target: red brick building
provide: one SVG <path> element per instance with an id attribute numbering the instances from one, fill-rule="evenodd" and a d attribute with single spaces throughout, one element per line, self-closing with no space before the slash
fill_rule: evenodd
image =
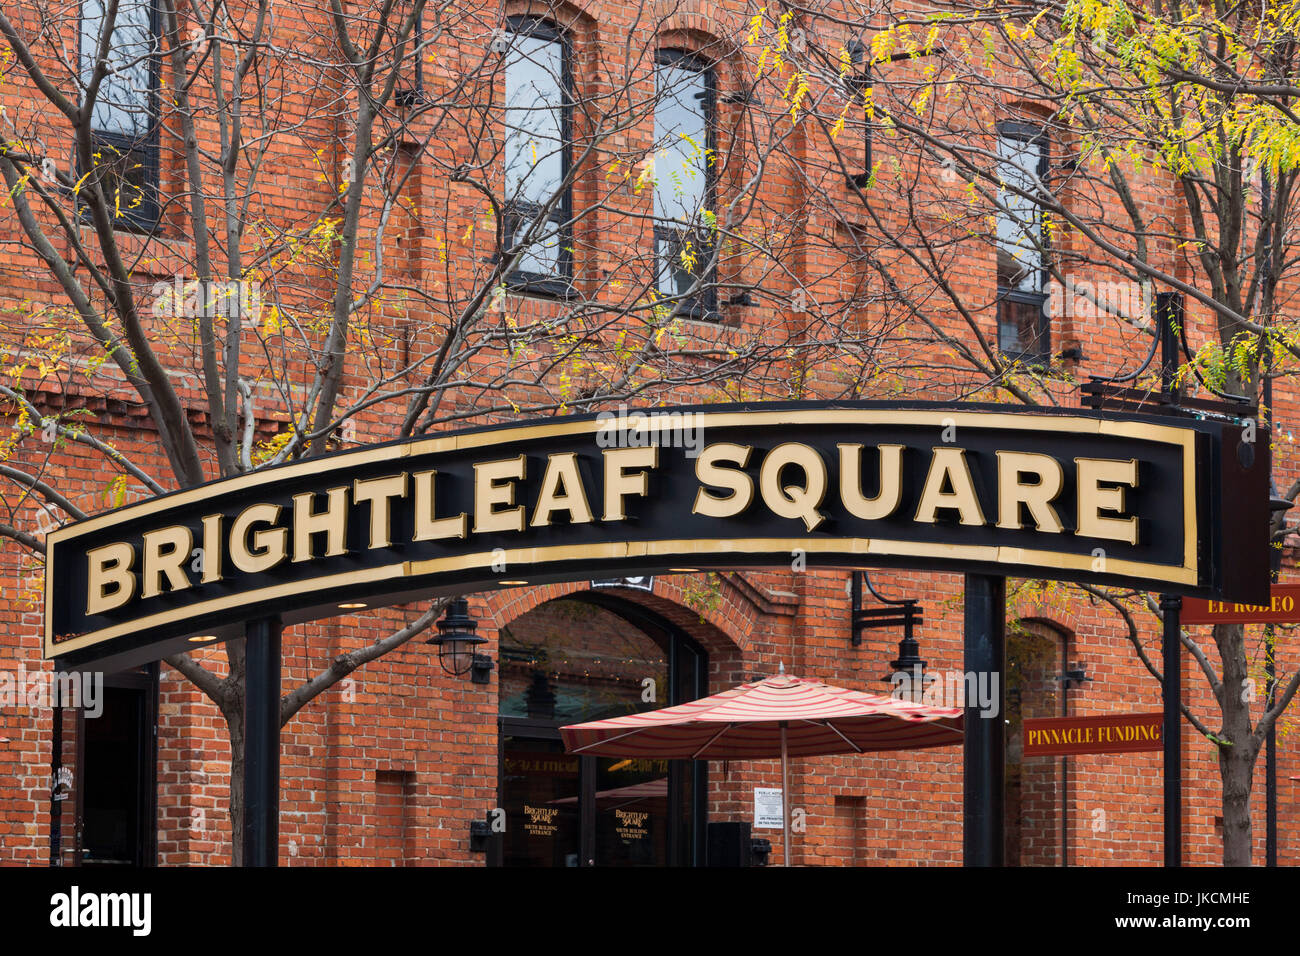
<path id="1" fill-rule="evenodd" d="M 808 22 L 769 17 L 755 42 L 749 5 L 681 0 L 636 9 L 607 3 L 488 5 L 436 26 L 402 81 L 409 100 L 375 111 L 386 144 L 356 213 L 366 242 L 353 287 L 385 290 L 367 302 L 343 378 L 349 403 L 335 448 L 393 439 L 410 411 L 399 388 L 424 381 L 418 357 L 453 341 L 466 355 L 428 434 L 474 424 L 610 407 L 768 398 L 1016 399 L 1007 381 L 1043 403 L 1079 405 L 1078 379 L 1134 369 L 1151 338 L 1099 307 L 1049 309 L 1051 297 L 1123 285 L 1122 270 L 1089 262 L 1087 239 L 1057 239 L 1054 248 L 1076 282 L 1065 291 L 1015 236 L 1044 224 L 1015 203 L 933 261 L 966 313 L 894 241 L 920 229 L 970 226 L 937 213 L 963 186 L 882 127 L 855 116 L 833 136 L 834 102 L 808 108 L 827 122 L 790 123 L 789 86 L 755 69 L 765 45 L 794 64 L 805 47 L 843 53 L 848 92 L 860 94 L 872 29 L 850 28 L 854 10 Z M 850 569 L 682 572 L 604 581 L 598 568 L 566 585 L 509 587 L 468 596 L 492 668 L 483 683 L 441 671 L 435 649 L 418 638 L 353 672 L 298 711 L 281 731 L 280 861 L 288 865 L 702 865 L 712 823 L 753 822 L 755 789 L 781 786 L 778 761 L 668 762 L 566 756 L 558 726 L 693 699 L 778 670 L 886 695 L 899 632 L 869 631 L 854 645 Z M 221 710 L 175 668 L 109 676 L 102 718 L 15 698 L 0 711 L 0 862 L 212 864 L 231 861 L 230 738 Z M 1023 757 L 1023 718 L 1159 711 L 1160 692 L 1117 609 L 1064 585 L 1009 581 L 1006 691 L 1006 862 L 1019 865 L 1158 865 L 1162 859 L 1161 754 Z M 340 252 L 313 257 L 310 241 L 332 194 L 348 195 L 357 92 L 346 87 L 325 9 L 306 2 L 272 26 L 280 69 L 260 79 L 276 104 L 255 189 L 239 197 L 244 228 L 297 237 L 264 262 L 260 319 L 244 358 L 249 400 L 238 427 L 273 451 L 301 410 L 292 396 L 310 387 L 325 336 L 308 352 L 283 328 L 327 311 Z M 5 461 L 47 479 L 85 513 L 150 495 L 132 476 L 115 485 L 100 453 L 74 441 L 42 446 L 32 419 L 79 411 L 90 432 L 161 477 L 170 466 L 149 410 L 81 337 L 43 367 L 66 296 L 12 202 L 0 214 L 7 384 L 23 390 L 4 410 L 15 431 Z M 948 749 L 795 760 L 789 805 L 803 811 L 791 849 L 769 828 L 773 860 L 825 866 L 962 863 L 962 748 Z M 161 67 L 158 88 L 112 87 L 97 141 L 123 150 L 128 214 L 114 248 L 130 252 L 129 272 L 211 479 L 221 474 L 194 324 L 182 321 L 174 289 L 196 276 L 183 110 L 167 109 L 135 139 L 131 99 L 176 89 Z M 1061 173 L 1077 138 L 1036 102 L 979 86 L 934 108 L 1021 170 Z M 285 632 L 282 675 L 286 692 L 420 615 L 425 604 L 349 613 Z M 921 601 L 920 651 L 934 673 L 962 672 L 962 576 L 920 569 L 870 573 L 876 591 Z M 0 671 L 42 674 L 40 563 L 12 537 L 6 542 Z M 1215 747 L 1185 723 L 1184 837 L 1188 864 L 1221 863 L 1221 795 Z M 73 155 L 73 135 L 48 116 L 30 70 L 10 56 L 0 95 L 32 159 Z M 1284 721 L 1277 750 L 1278 860 L 1300 863 L 1300 762 Z M 1300 475 L 1290 429 L 1297 396 L 1287 377 L 1275 384 L 1275 485 L 1285 491 Z M 510 200 L 497 206 L 507 237 L 539 230 L 507 275 L 472 181 L 477 176 Z M 9 526 L 45 533 L 29 482 L 4 486 Z M 1215 729 L 1218 709 L 1197 660 L 1184 656 L 1183 686 L 1193 710 Z M 713 265 L 698 222 L 743 200 Z M 674 300 L 669 327 L 645 331 L 636 285 Z M 94 226 L 72 226 L 87 246 L 57 245 L 64 261 L 108 262 Z M 1179 205 L 1173 184 L 1151 174 L 1134 201 L 1153 212 Z M 629 373 L 622 335 L 675 342 Z M 52 76 L 60 58 L 39 43 L 37 9 L 11 15 Z M 1119 200 L 1089 194 L 1081 181 L 1059 191 L 1106 222 Z M 1158 663 L 1159 621 L 1135 604 L 1136 639 Z M 1265 855 L 1263 757 L 1253 787 L 1255 858 Z M 1204 280 L 1169 241 L 1153 257 L 1188 283 Z M 1188 337 L 1202 343 L 1215 329 L 1207 308 L 1188 301 Z M 590 389 L 626 372 L 633 383 L 602 404 L 581 404 Z M 228 674 L 224 648 L 213 644 L 191 655 L 215 676 Z M 217 147 L 229 133 L 201 109 L 194 136 Z M 973 321 L 998 355 L 1022 360 L 1012 371 L 980 356 Z M 78 21 L 66 10 L 47 27 L 75 47 Z M 1279 649 L 1278 673 L 1289 676 L 1300 663 L 1289 635 Z M 167 4 L 148 22 L 170 52 Z M 909 59 L 899 80 L 894 95 L 925 72 Z M 486 841 L 470 838 L 474 821 L 498 825 Z M 1190 630 L 1217 666 L 1208 628 Z M 476 320 L 449 338 L 445 325 L 460 314 Z M 59 236 L 54 209 L 41 208 L 39 221 Z M 362 34 L 369 4 L 348 5 Z M 368 404 L 378 381 L 397 398 Z M 1256 627 L 1246 637 L 1256 664 L 1261 638 Z"/>

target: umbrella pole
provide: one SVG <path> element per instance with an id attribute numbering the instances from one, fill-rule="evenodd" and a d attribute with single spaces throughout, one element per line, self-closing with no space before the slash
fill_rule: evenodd
<path id="1" fill-rule="evenodd" d="M 790 800 L 787 739 L 787 722 L 782 720 L 779 724 L 781 742 L 782 780 L 783 837 L 784 841 L 783 854 L 783 866 L 791 866 L 790 809 Z"/>

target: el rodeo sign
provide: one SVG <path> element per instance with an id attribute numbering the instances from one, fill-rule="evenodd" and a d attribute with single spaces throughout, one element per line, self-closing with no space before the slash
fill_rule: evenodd
<path id="1" fill-rule="evenodd" d="M 906 566 L 1118 584 L 1236 600 L 1262 601 L 1267 571 L 1267 448 L 1243 443 L 1241 428 L 1225 423 L 1079 411 L 1013 410 L 998 406 L 785 403 L 625 412 L 511 424 L 369 447 L 238 476 L 122 507 L 61 528 L 48 536 L 45 653 L 66 666 L 122 666 L 175 652 L 191 637 L 226 639 L 242 635 L 243 620 L 275 614 L 287 624 L 336 615 L 343 606 L 374 606 L 520 584 L 751 566 L 802 567 Z"/>
<path id="2" fill-rule="evenodd" d="M 1036 756 L 1161 751 L 1162 712 L 1136 714 L 1123 714 L 1068 718 L 1028 718 L 1023 721 L 1023 756 Z"/>
<path id="3" fill-rule="evenodd" d="M 1216 600 L 1186 599 L 1183 604 L 1181 619 L 1181 624 L 1290 623 L 1300 623 L 1300 585 L 1275 585 L 1271 587 L 1270 603 L 1261 605 L 1247 604 Z"/>

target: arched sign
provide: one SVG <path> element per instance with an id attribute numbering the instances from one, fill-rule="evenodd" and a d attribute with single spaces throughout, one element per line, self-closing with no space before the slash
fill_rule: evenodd
<path id="1" fill-rule="evenodd" d="M 1267 601 L 1267 448 L 1256 449 L 1232 423 L 1071 411 L 1015 410 L 1003 406 L 783 403 L 667 409 L 551 419 L 476 429 L 350 451 L 214 482 L 116 509 L 59 529 L 48 536 L 45 652 L 66 666 L 113 666 L 154 659 L 187 647 L 190 637 L 236 638 L 245 619 L 277 613 L 288 624 L 337 615 L 349 607 L 404 603 L 444 594 L 555 581 L 752 566 L 811 567 L 899 566 L 1107 583 L 1256 603 Z"/>

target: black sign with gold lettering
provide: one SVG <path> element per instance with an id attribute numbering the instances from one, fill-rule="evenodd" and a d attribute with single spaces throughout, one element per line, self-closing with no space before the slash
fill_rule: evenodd
<path id="1" fill-rule="evenodd" d="M 1248 602 L 1267 600 L 1267 448 L 1244 441 L 1242 428 L 1226 423 L 1085 412 L 1009 409 L 1003 406 L 786 403 L 646 410 L 511 424 L 371 447 L 255 472 L 118 508 L 49 534 L 45 650 L 67 666 L 135 663 L 177 651 L 191 639 L 240 637 L 244 619 L 276 612 L 289 624 L 339 614 L 343 610 L 528 583 L 751 566 L 814 567 L 901 566 L 1119 584 Z"/>

